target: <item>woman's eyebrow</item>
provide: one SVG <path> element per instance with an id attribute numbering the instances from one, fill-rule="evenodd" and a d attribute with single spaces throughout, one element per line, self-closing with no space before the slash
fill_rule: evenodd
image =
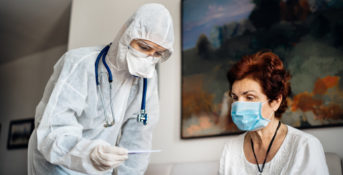
<path id="1" fill-rule="evenodd" d="M 256 93 L 256 91 L 254 90 L 249 90 L 244 92 L 241 94 L 245 95 L 249 93 L 249 92 L 253 92 Z"/>

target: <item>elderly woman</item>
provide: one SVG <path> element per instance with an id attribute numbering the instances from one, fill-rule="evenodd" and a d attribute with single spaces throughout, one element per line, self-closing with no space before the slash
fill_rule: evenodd
<path id="1" fill-rule="evenodd" d="M 219 174 L 223 175 L 246 174 L 312 174 L 310 175 L 318 174 L 322 175 L 329 174 L 322 145 L 318 139 L 313 136 L 280 122 L 281 115 L 286 110 L 287 106 L 286 98 L 290 93 L 290 75 L 285 69 L 282 62 L 277 55 L 271 52 L 259 52 L 253 55 L 246 56 L 232 67 L 227 76 L 230 84 L 230 94 L 233 100 L 231 108 L 231 116 L 233 121 L 240 130 L 247 131 L 243 134 L 232 138 L 225 146 L 221 157 Z"/>

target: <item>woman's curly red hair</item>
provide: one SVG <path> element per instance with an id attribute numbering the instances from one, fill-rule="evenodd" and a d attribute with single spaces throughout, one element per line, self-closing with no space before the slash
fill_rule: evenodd
<path id="1" fill-rule="evenodd" d="M 282 113 L 287 109 L 287 102 L 286 98 L 290 95 L 291 91 L 290 82 L 289 82 L 291 77 L 289 72 L 285 69 L 283 63 L 279 57 L 275 54 L 271 52 L 257 52 L 256 54 L 250 55 L 244 57 L 231 68 L 227 74 L 227 77 L 230 84 L 230 89 L 232 88 L 232 84 L 237 80 L 241 80 L 247 77 L 252 78 L 257 81 L 258 81 L 261 86 L 264 93 L 267 97 L 270 103 L 271 102 L 276 99 L 280 96 L 282 96 L 282 101 L 279 108 L 275 113 L 276 118 L 281 118 Z"/>

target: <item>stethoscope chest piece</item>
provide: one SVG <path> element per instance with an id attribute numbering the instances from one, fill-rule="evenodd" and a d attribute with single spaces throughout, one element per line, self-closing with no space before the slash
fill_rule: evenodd
<path id="1" fill-rule="evenodd" d="M 139 122 L 140 124 L 140 122 L 144 124 L 145 125 L 147 125 L 147 120 L 148 116 L 144 109 L 142 109 L 138 115 L 137 113 L 137 122 Z"/>

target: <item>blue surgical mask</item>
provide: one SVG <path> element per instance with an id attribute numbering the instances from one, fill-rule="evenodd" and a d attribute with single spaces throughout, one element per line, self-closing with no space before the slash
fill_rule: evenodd
<path id="1" fill-rule="evenodd" d="M 232 103 L 231 112 L 231 114 L 233 121 L 240 130 L 247 131 L 253 131 L 266 127 L 270 121 L 270 120 L 264 118 L 261 113 L 262 111 L 262 105 L 265 103 L 259 102 L 244 102 L 239 101 Z"/>

